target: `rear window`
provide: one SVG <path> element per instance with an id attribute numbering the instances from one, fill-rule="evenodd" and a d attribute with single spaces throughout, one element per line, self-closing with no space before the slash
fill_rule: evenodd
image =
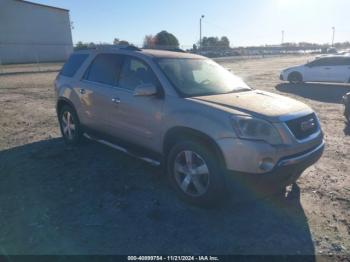
<path id="1" fill-rule="evenodd" d="M 62 75 L 68 77 L 73 77 L 77 71 L 86 59 L 87 59 L 88 55 L 89 54 L 75 54 L 71 55 L 67 62 L 64 65 L 60 73 L 60 75 Z"/>

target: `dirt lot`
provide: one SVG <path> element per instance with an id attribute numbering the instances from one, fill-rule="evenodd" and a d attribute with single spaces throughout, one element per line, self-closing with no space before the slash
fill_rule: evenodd
<path id="1" fill-rule="evenodd" d="M 279 69 L 306 61 L 309 57 L 282 57 L 231 62 L 227 61 L 221 62 L 243 78 L 252 87 L 282 94 L 301 100 L 314 108 L 320 117 L 327 142 L 327 148 L 321 160 L 305 172 L 297 184 L 285 198 L 272 197 L 238 205 L 230 202 L 220 208 L 208 210 L 192 207 L 178 200 L 156 168 L 90 141 L 78 148 L 67 148 L 61 139 L 55 114 L 52 83 L 57 73 L 41 73 L 0 76 L 0 253 L 5 254 L 157 254 L 161 253 L 192 254 L 323 254 L 350 255 L 350 130 L 346 126 L 342 113 L 341 96 L 350 90 L 350 86 L 342 85 L 308 84 L 294 86 L 278 81 Z"/>

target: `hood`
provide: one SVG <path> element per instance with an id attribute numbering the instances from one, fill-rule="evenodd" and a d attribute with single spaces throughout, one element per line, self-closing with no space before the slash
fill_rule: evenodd
<path id="1" fill-rule="evenodd" d="M 280 122 L 282 117 L 284 118 L 297 113 L 305 112 L 306 115 L 313 112 L 311 108 L 304 104 L 296 100 L 283 96 L 263 91 L 255 90 L 252 91 L 228 94 L 224 94 L 207 96 L 195 97 L 190 99 L 202 101 L 231 109 L 267 120 L 271 122 Z"/>
<path id="2" fill-rule="evenodd" d="M 304 67 L 304 65 L 296 65 L 298 66 L 294 66 L 282 69 L 282 72 L 293 70 L 298 69 L 302 67 Z"/>

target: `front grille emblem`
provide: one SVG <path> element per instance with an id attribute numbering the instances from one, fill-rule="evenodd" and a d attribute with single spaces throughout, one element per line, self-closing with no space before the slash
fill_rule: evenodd
<path id="1" fill-rule="evenodd" d="M 314 119 L 312 118 L 306 121 L 301 122 L 301 125 L 300 126 L 302 131 L 305 132 L 315 127 L 316 124 L 315 123 Z"/>

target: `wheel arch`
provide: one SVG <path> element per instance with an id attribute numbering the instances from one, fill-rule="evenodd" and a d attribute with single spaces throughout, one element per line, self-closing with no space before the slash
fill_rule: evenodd
<path id="1" fill-rule="evenodd" d="M 218 156 L 219 161 L 221 166 L 225 166 L 225 160 L 222 152 L 220 148 L 215 141 L 215 140 L 208 135 L 200 131 L 187 127 L 178 126 L 180 127 L 174 127 L 167 131 L 165 135 L 164 135 L 162 151 L 164 156 L 166 158 L 172 147 L 176 142 L 187 139 L 190 139 L 204 143 L 205 146 Z"/>
<path id="2" fill-rule="evenodd" d="M 291 77 L 292 75 L 296 75 L 300 76 L 300 81 L 302 82 L 304 78 L 303 79 L 303 74 L 299 71 L 293 70 L 295 71 L 290 71 L 292 72 L 288 73 L 287 80 L 290 81 L 291 81 Z"/>
<path id="3" fill-rule="evenodd" d="M 68 105 L 73 108 L 73 109 L 77 114 L 77 112 L 72 102 L 68 99 L 64 97 L 59 97 L 61 98 L 58 98 L 56 105 L 56 112 L 58 115 L 64 105 Z"/>
<path id="4" fill-rule="evenodd" d="M 69 106 L 73 109 L 78 119 L 78 123 L 80 123 L 80 119 L 77 111 L 73 103 L 68 99 L 64 97 L 59 97 L 56 104 L 56 112 L 58 117 L 59 115 L 61 110 L 64 105 L 68 105 Z"/>

